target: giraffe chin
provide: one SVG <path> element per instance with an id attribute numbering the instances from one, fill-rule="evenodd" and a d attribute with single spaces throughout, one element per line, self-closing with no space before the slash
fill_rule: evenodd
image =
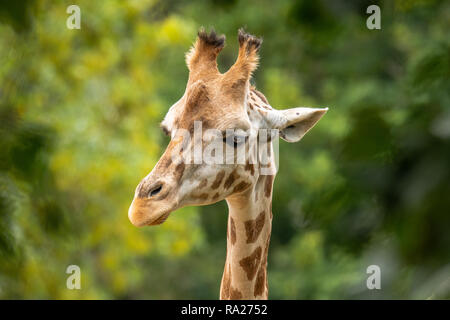
<path id="1" fill-rule="evenodd" d="M 149 199 L 143 199 L 135 198 L 129 208 L 128 215 L 130 221 L 135 227 L 152 226 L 159 225 L 166 221 L 170 214 L 172 210 L 167 210 L 167 208 L 152 208 L 152 205 L 149 205 Z"/>
<path id="2" fill-rule="evenodd" d="M 170 214 L 170 212 L 166 213 L 165 213 L 155 220 L 154 220 L 143 225 L 144 226 L 152 226 L 159 225 L 166 221 Z"/>

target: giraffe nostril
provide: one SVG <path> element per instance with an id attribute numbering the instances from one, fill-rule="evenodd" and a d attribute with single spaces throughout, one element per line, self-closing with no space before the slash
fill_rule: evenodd
<path id="1" fill-rule="evenodd" d="M 162 189 L 162 185 L 160 185 L 156 187 L 151 190 L 150 189 L 149 196 L 150 197 L 157 195 Z"/>

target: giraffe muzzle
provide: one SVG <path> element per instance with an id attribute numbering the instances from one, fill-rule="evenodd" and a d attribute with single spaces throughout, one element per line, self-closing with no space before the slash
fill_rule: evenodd
<path id="1" fill-rule="evenodd" d="M 164 222 L 175 208 L 177 204 L 171 197 L 171 192 L 173 192 L 173 188 L 172 184 L 163 181 L 159 179 L 152 183 L 149 183 L 149 178 L 144 178 L 137 188 L 135 194 L 134 198 L 129 208 L 128 213 L 129 220 L 133 225 L 138 227 L 158 225 Z"/>
<path id="2" fill-rule="evenodd" d="M 150 198 L 143 198 L 135 197 L 132 202 L 129 208 L 128 212 L 128 216 L 131 223 L 136 227 L 151 226 L 162 224 L 169 216 L 172 209 L 170 205 L 166 203 L 159 203 Z"/>

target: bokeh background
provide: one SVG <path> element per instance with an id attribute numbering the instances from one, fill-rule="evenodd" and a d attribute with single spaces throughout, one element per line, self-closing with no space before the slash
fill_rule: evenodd
<path id="1" fill-rule="evenodd" d="M 169 107 L 183 94 L 188 74 L 183 58 L 201 25 L 227 35 L 227 45 L 219 57 L 219 69 L 225 72 L 237 56 L 237 30 L 241 27 L 264 38 L 260 65 L 253 82 L 276 108 L 301 106 L 330 107 L 330 111 L 299 144 L 280 143 L 280 171 L 275 181 L 273 234 L 269 255 L 269 296 L 273 299 L 419 299 L 450 298 L 450 2 L 434 0 L 356 1 L 286 1 L 193 0 L 69 1 L 0 1 L 0 298 L 53 299 L 217 299 L 225 257 L 227 208 L 225 201 L 208 207 L 186 208 L 173 213 L 166 223 L 157 227 L 138 229 L 130 224 L 126 214 L 137 184 L 153 167 L 168 142 L 158 126 Z M 67 290 L 65 269 L 72 264 L 80 266 L 82 290 Z M 373 3 L 381 7 L 381 30 L 366 29 L 366 8 Z M 366 268 L 373 263 L 381 267 L 381 290 L 366 289 Z M 81 7 L 81 30 L 66 29 L 67 5 L 76 4 Z"/>

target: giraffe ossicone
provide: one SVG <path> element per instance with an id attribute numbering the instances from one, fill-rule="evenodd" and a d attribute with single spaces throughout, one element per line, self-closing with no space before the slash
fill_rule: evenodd
<path id="1" fill-rule="evenodd" d="M 239 49 L 237 60 L 227 72 L 219 73 L 216 60 L 225 43 L 225 36 L 219 36 L 212 30 L 209 34 L 201 28 L 195 43 L 186 55 L 189 77 L 184 95 L 170 108 L 161 124 L 162 130 L 172 138 L 165 151 L 153 169 L 138 185 L 128 213 L 129 220 L 136 226 L 151 226 L 163 223 L 173 211 L 186 206 L 211 204 L 226 199 L 229 210 L 227 233 L 227 249 L 220 293 L 220 299 L 268 299 L 267 261 L 272 223 L 272 191 L 276 168 L 277 143 L 279 137 L 289 142 L 299 141 L 320 119 L 326 112 L 328 108 L 307 108 L 303 107 L 280 110 L 272 108 L 265 96 L 249 83 L 259 61 L 258 53 L 262 40 L 239 29 L 238 33 Z"/>

